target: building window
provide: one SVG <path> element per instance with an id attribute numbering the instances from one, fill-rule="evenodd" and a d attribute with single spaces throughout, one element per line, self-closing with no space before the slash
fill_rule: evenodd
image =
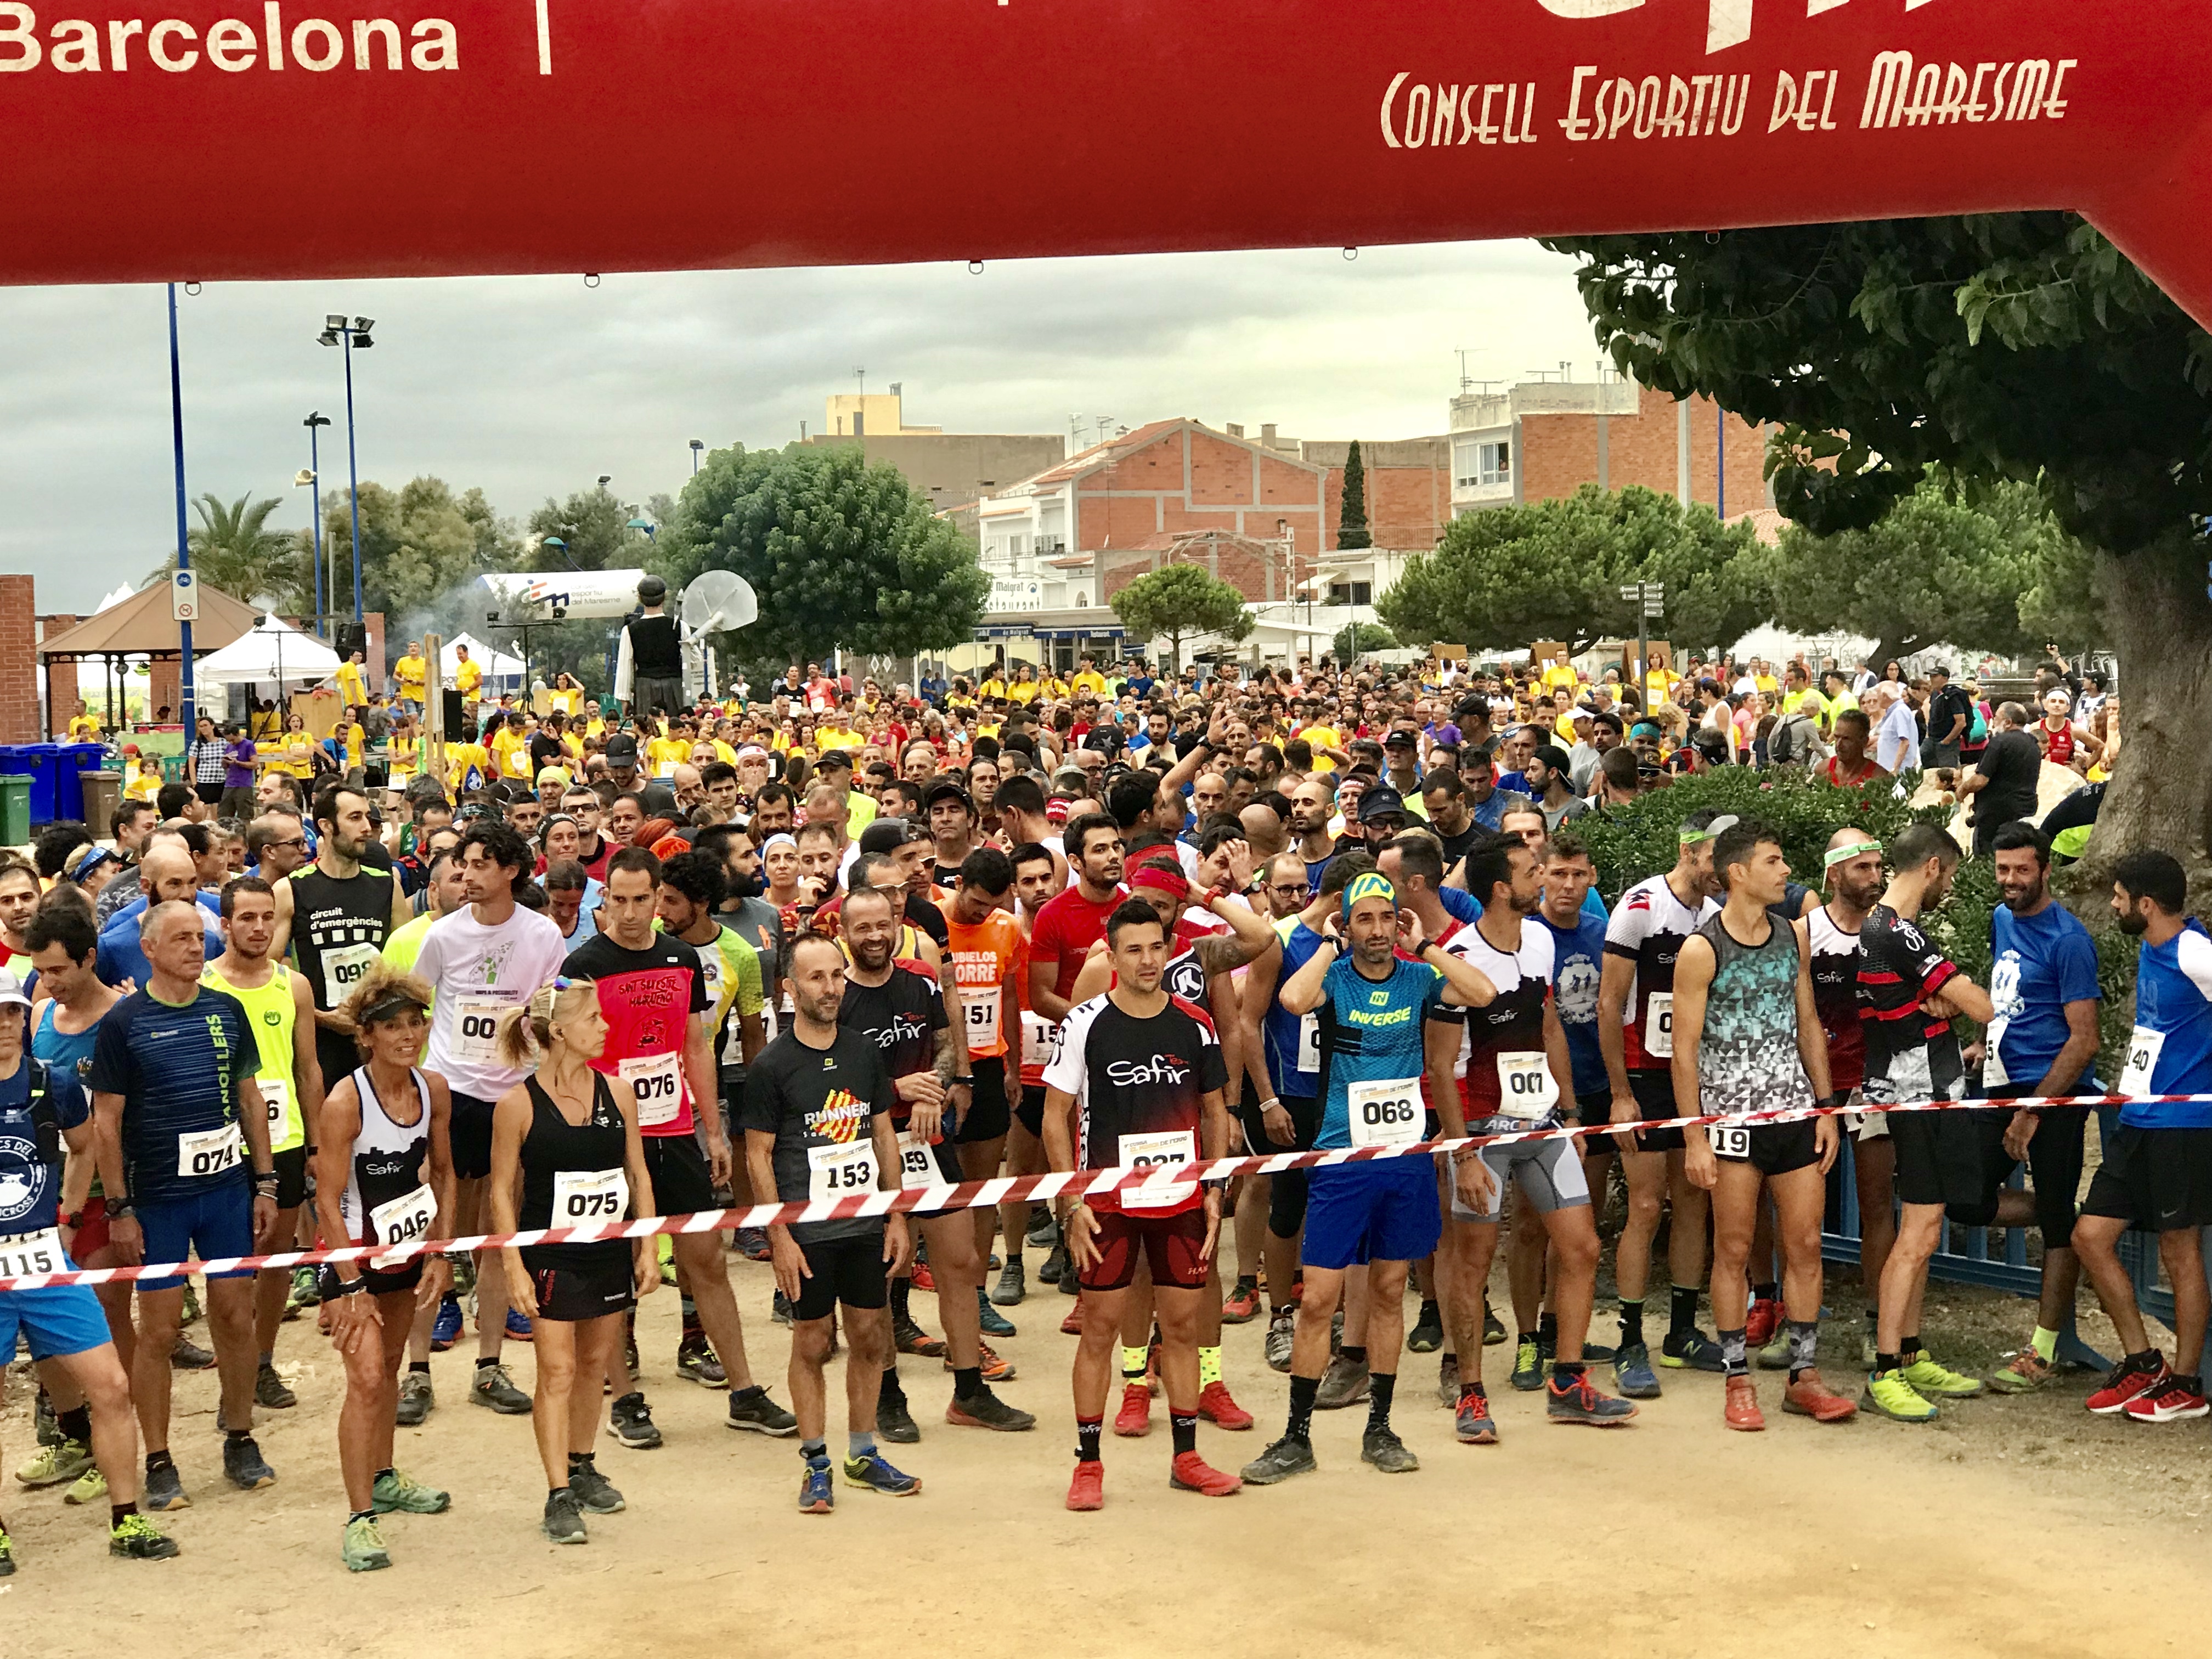
<path id="1" fill-rule="evenodd" d="M 1370 605 L 1372 602 L 1372 584 L 1364 580 L 1345 583 L 1334 583 L 1328 587 L 1327 603 L 1334 605 Z"/>
<path id="2" fill-rule="evenodd" d="M 1454 477 L 1455 488 L 1504 485 L 1511 483 L 1510 441 L 1462 442 L 1454 445 Z"/>

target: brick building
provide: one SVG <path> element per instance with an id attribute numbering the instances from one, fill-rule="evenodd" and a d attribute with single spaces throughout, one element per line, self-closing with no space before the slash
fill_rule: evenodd
<path id="1" fill-rule="evenodd" d="M 1702 396 L 1678 400 L 1626 380 L 1597 382 L 1533 381 L 1499 393 L 1462 395 L 1450 402 L 1453 516 L 1481 508 L 1565 497 L 1588 482 L 1612 490 L 1635 484 L 1717 508 L 1725 519 L 1772 505 L 1763 473 L 1769 427 L 1723 414 L 1717 404 Z"/>

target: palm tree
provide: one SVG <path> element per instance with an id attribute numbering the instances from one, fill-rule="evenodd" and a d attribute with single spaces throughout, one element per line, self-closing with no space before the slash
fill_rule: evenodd
<path id="1" fill-rule="evenodd" d="M 278 497 L 253 501 L 244 495 L 228 506 L 210 491 L 193 501 L 201 523 L 188 532 L 187 542 L 195 571 L 204 581 L 249 605 L 266 598 L 283 610 L 297 610 L 310 573 L 295 533 L 266 528 L 266 520 L 282 503 Z M 165 580 L 176 566 L 173 555 L 149 579 Z"/>

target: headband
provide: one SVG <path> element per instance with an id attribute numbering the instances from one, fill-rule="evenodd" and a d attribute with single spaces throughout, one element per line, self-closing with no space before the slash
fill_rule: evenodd
<path id="1" fill-rule="evenodd" d="M 1129 887 L 1146 886 L 1166 892 L 1179 902 L 1188 898 L 1190 884 L 1177 860 L 1171 854 L 1167 857 L 1148 860 L 1139 865 L 1127 877 Z"/>
<path id="2" fill-rule="evenodd" d="M 1880 853 L 1882 849 L 1882 843 L 1877 840 L 1869 840 L 1828 850 L 1824 856 L 1824 868 L 1832 868 L 1836 865 L 1868 852 Z"/>
<path id="3" fill-rule="evenodd" d="M 427 1008 L 418 999 L 400 987 L 395 986 L 386 990 L 362 1010 L 357 1017 L 358 1023 L 364 1024 L 374 1024 L 408 1008 L 427 1012 Z"/>
<path id="4" fill-rule="evenodd" d="M 760 850 L 762 854 L 780 845 L 789 845 L 796 851 L 795 837 L 787 833 L 779 832 L 769 836 L 762 844 Z"/>
<path id="5" fill-rule="evenodd" d="M 1356 876 L 1345 890 L 1342 901 L 1343 914 L 1348 920 L 1356 903 L 1368 897 L 1381 896 L 1389 900 L 1395 907 L 1397 896 L 1395 886 L 1389 878 L 1376 871 L 1365 871 Z"/>
<path id="6" fill-rule="evenodd" d="M 1720 835 L 1736 825 L 1741 820 L 1736 814 L 1724 814 L 1714 819 L 1704 830 L 1684 827 L 1680 832 L 1680 844 L 1685 848 L 1717 838 Z"/>

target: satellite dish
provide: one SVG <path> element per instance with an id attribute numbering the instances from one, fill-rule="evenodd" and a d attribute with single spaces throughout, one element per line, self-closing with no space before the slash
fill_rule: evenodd
<path id="1" fill-rule="evenodd" d="M 757 599 L 749 584 L 732 572 L 711 568 L 691 580 L 681 596 L 681 621 L 686 635 L 695 637 L 748 626 L 757 619 Z"/>

